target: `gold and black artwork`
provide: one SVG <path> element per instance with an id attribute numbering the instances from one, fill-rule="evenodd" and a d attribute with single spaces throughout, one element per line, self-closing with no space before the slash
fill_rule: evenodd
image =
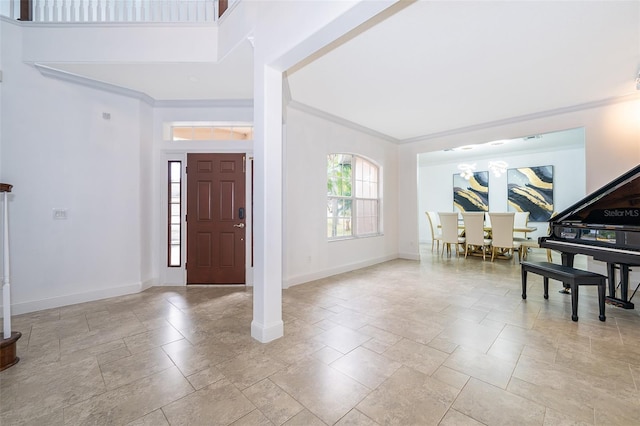
<path id="1" fill-rule="evenodd" d="M 553 166 L 549 165 L 547 166 L 541 166 L 509 169 L 507 173 L 508 191 L 508 201 L 509 211 L 530 211 L 529 220 L 535 222 L 543 222 L 548 221 L 553 212 Z"/>
<path id="2" fill-rule="evenodd" d="M 488 201 L 489 192 L 488 181 L 489 175 L 487 170 L 480 172 L 473 172 L 473 174 L 468 180 L 463 178 L 461 174 L 454 174 L 453 191 L 454 211 L 469 212 L 478 211 L 487 212 L 489 209 Z"/>

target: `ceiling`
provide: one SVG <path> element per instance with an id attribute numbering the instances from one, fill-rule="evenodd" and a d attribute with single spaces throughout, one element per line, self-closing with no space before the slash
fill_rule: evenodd
<path id="1" fill-rule="evenodd" d="M 77 63 L 46 63 L 48 67 L 146 94 L 155 100 L 244 100 L 253 98 L 253 49 L 249 41 L 241 43 L 218 63 L 113 63 L 99 64 Z"/>
<path id="2" fill-rule="evenodd" d="M 546 152 L 551 159 L 557 150 L 564 150 L 572 148 L 585 150 L 585 134 L 583 128 L 563 130 L 544 134 L 530 135 L 524 137 L 506 140 L 494 141 L 467 145 L 451 149 L 426 152 L 418 155 L 418 163 L 420 167 L 450 163 L 462 162 L 471 163 L 483 160 L 497 160 L 504 156 L 519 155 L 529 153 Z"/>
<path id="3" fill-rule="evenodd" d="M 419 1 L 411 3 L 380 22 L 347 37 L 333 49 L 309 58 L 286 73 L 291 99 L 297 104 L 357 124 L 399 142 L 429 137 L 441 133 L 625 96 L 636 92 L 634 80 L 640 65 L 640 1 L 529 2 L 525 1 L 489 1 L 475 2 Z M 218 64 L 112 64 L 108 65 L 46 64 L 66 71 L 145 93 L 157 100 L 214 99 L 252 99 L 252 47 L 247 41 Z"/>

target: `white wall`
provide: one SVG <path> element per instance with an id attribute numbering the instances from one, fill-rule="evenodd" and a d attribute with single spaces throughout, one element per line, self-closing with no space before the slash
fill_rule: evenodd
<path id="1" fill-rule="evenodd" d="M 2 39 L 8 41 L 3 47 L 3 84 L 2 169 L 0 180 L 15 185 L 10 201 L 11 214 L 12 300 L 15 313 L 137 291 L 141 288 L 141 155 L 140 106 L 139 101 L 43 77 L 32 67 L 21 62 L 21 26 L 2 22 Z M 53 208 L 67 209 L 67 220 L 53 220 Z M 103 119 L 103 113 L 110 113 L 110 119 Z"/>
<path id="2" fill-rule="evenodd" d="M 284 279 L 285 287 L 398 257 L 397 240 L 398 205 L 397 200 L 397 147 L 388 142 L 292 108 L 287 108 L 287 132 L 285 152 L 285 221 L 283 226 L 285 243 Z M 384 235 L 380 236 L 340 241 L 328 241 L 326 234 L 326 169 L 327 155 L 334 152 L 359 154 L 368 158 L 380 165 L 383 173 L 383 205 Z"/>
<path id="3" fill-rule="evenodd" d="M 155 231 L 161 218 L 159 209 L 155 208 L 154 203 L 161 188 L 158 181 L 154 179 L 153 169 L 155 164 L 153 122 L 153 108 L 141 101 L 140 106 L 139 126 L 140 132 L 140 167 L 139 180 L 140 202 L 140 230 L 139 234 L 141 251 L 140 256 L 140 281 L 143 289 L 158 284 L 158 265 L 157 260 L 153 255 L 156 246 L 162 243 Z"/>
<path id="4" fill-rule="evenodd" d="M 23 59 L 27 62 L 61 63 L 68 62 L 128 62 L 132 63 L 149 62 L 206 62 L 218 60 L 216 39 L 218 27 L 214 25 L 134 24 L 121 25 L 114 23 L 67 24 L 61 23 L 52 24 L 32 23 L 22 23 L 29 30 L 24 33 L 23 45 L 25 50 Z"/>
<path id="5" fill-rule="evenodd" d="M 572 148 L 543 152 L 514 153 L 500 156 L 500 159 L 505 161 L 509 164 L 509 168 L 552 165 L 554 176 L 554 210 L 559 212 L 585 196 L 585 148 Z M 453 175 L 460 172 L 457 167 L 459 161 L 425 166 L 419 168 L 418 198 L 419 240 L 422 243 L 432 240 L 428 222 L 424 215 L 424 211 L 453 211 Z M 489 172 L 489 210 L 495 212 L 508 211 L 507 194 L 507 174 L 497 177 Z M 547 227 L 546 222 L 541 223 L 530 222 L 539 229 L 527 236 L 534 238 L 545 235 Z M 478 171 L 486 171 L 486 160 L 478 162 Z"/>

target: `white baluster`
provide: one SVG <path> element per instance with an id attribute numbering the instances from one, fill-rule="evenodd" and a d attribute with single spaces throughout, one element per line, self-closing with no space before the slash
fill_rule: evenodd
<path id="1" fill-rule="evenodd" d="M 105 0 L 105 16 L 104 20 L 106 21 L 110 21 L 112 20 L 111 9 L 111 1 L 109 0 Z"/>
<path id="2" fill-rule="evenodd" d="M 76 9 L 75 0 L 71 0 L 70 2 L 69 19 L 70 22 L 76 22 Z"/>
<path id="3" fill-rule="evenodd" d="M 146 13 L 145 2 L 143 1 L 141 1 L 140 8 L 140 20 L 142 21 L 146 21 Z"/>
<path id="4" fill-rule="evenodd" d="M 4 209 L 3 220 L 3 269 L 4 275 L 3 280 L 3 319 L 4 317 L 3 339 L 9 339 L 11 336 L 11 315 L 10 292 L 11 284 L 10 286 L 11 276 L 10 271 L 9 246 L 8 205 L 8 192 L 3 192 Z"/>
<path id="5" fill-rule="evenodd" d="M 40 12 L 40 8 L 41 4 L 40 0 L 34 0 L 32 13 L 33 13 L 32 19 L 36 22 L 40 20 L 41 13 Z"/>
<path id="6" fill-rule="evenodd" d="M 136 0 L 132 0 L 131 3 L 131 20 L 132 22 L 136 22 L 137 20 L 137 15 L 138 17 L 137 10 L 138 6 Z"/>
<path id="7" fill-rule="evenodd" d="M 97 0 L 97 21 L 102 22 L 103 20 L 103 11 L 102 2 L 101 0 Z"/>
<path id="8" fill-rule="evenodd" d="M 46 0 L 44 2 L 43 8 L 44 7 L 43 21 L 48 22 L 49 20 L 49 2 L 50 1 Z"/>
<path id="9" fill-rule="evenodd" d="M 161 4 L 158 0 L 158 2 L 152 2 L 149 4 L 150 10 L 151 8 L 150 13 L 149 18 L 150 16 L 150 21 L 154 22 L 159 20 L 157 17 L 158 15 L 161 11 Z"/>
<path id="10" fill-rule="evenodd" d="M 68 13 L 69 11 L 67 7 L 67 3 L 66 0 L 62 0 L 61 9 L 61 13 L 60 20 L 64 22 L 67 21 L 68 21 Z"/>
<path id="11" fill-rule="evenodd" d="M 10 0 L 10 10 L 9 15 L 12 20 L 16 20 L 17 18 L 15 14 L 15 2 L 14 0 Z"/>
<path id="12" fill-rule="evenodd" d="M 94 0 L 89 0 L 90 3 L 89 18 L 90 21 L 97 21 L 97 2 Z"/>

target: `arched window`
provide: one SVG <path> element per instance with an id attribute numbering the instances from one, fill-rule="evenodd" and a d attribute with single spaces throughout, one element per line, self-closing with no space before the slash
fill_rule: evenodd
<path id="1" fill-rule="evenodd" d="M 327 212 L 327 235 L 329 239 L 339 239 L 378 235 L 380 231 L 380 174 L 379 167 L 372 162 L 360 156 L 349 154 L 329 154 L 327 165 L 327 191 L 328 195 Z"/>

